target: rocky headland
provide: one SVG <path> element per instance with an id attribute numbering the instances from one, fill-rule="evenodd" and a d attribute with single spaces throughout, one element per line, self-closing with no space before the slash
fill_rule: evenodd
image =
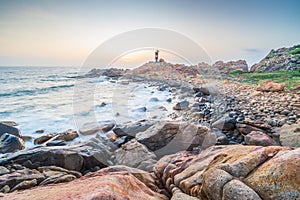
<path id="1" fill-rule="evenodd" d="M 187 199 L 300 199 L 300 97 L 299 83 L 289 89 L 284 83 L 277 83 L 270 80 L 265 80 L 255 84 L 244 83 L 240 81 L 243 77 L 233 78 L 229 75 L 244 73 L 249 73 L 247 63 L 243 60 L 227 62 L 218 61 L 213 66 L 203 63 L 193 66 L 167 63 L 163 61 L 158 63 L 149 62 L 133 70 L 105 69 L 94 69 L 85 75 L 78 78 L 106 76 L 122 83 L 135 82 L 148 82 L 159 90 L 170 91 L 178 97 L 176 101 L 168 100 L 174 104 L 173 111 L 169 117 L 173 120 L 161 120 L 143 119 L 122 124 L 117 124 L 113 121 L 106 121 L 88 124 L 79 130 L 67 130 L 60 133 L 44 133 L 40 130 L 41 136 L 34 139 L 35 148 L 24 150 L 24 140 L 28 139 L 16 127 L 16 123 L 7 121 L 0 123 L 0 190 L 2 199 L 145 199 Z M 274 50 L 258 64 L 251 67 L 252 71 L 271 72 L 281 70 L 298 71 L 299 66 L 298 46 Z M 95 136 L 86 141 L 72 142 L 80 134 Z"/>

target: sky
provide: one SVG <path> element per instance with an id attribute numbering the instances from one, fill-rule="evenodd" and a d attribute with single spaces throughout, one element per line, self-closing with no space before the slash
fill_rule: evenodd
<path id="1" fill-rule="evenodd" d="M 111 1 L 93 0 L 82 1 L 76 0 L 0 0 L 0 66 L 81 66 L 92 52 L 101 44 L 116 35 L 129 31 L 142 28 L 158 28 L 171 30 L 183 34 L 197 43 L 207 52 L 213 62 L 220 60 L 226 61 L 244 59 L 251 65 L 260 61 L 272 49 L 292 46 L 300 43 L 300 0 L 294 0 L 225 0 L 154 0 L 150 1 L 142 0 Z M 154 55 L 148 56 L 151 52 L 126 55 L 122 59 L 126 61 L 130 60 L 132 65 L 152 59 Z M 170 62 L 174 61 L 171 56 L 166 56 Z"/>

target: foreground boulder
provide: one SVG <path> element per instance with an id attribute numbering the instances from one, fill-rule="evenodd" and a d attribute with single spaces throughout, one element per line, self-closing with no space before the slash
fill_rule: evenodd
<path id="1" fill-rule="evenodd" d="M 213 199 L 217 200 L 234 199 L 300 199 L 300 176 L 299 172 L 300 166 L 300 149 L 292 149 L 287 147 L 271 146 L 267 147 L 255 146 L 227 145 L 229 146 L 213 146 L 201 152 L 181 152 L 163 157 L 155 166 L 155 172 L 164 185 L 170 192 L 174 192 L 174 188 L 179 188 L 184 194 L 203 199 Z"/>
<path id="2" fill-rule="evenodd" d="M 57 183 L 68 182 L 73 180 L 82 176 L 79 172 L 75 171 L 71 171 L 66 169 L 54 166 L 40 167 L 36 169 L 28 169 L 21 165 L 15 164 L 11 164 L 1 168 L 5 168 L 5 174 L 0 174 L 0 192 L 5 193 L 12 192 L 18 190 L 28 189 L 35 186 L 40 185 L 45 185 L 53 183 Z"/>
<path id="3" fill-rule="evenodd" d="M 109 140 L 105 140 L 102 138 L 92 138 L 92 139 L 76 144 L 66 146 L 50 147 L 41 147 L 28 150 L 20 151 L 16 152 L 12 154 L 3 156 L 0 160 L 0 165 L 4 166 L 10 164 L 15 163 L 19 164 L 28 168 L 35 169 L 42 166 L 56 166 L 75 171 L 84 172 L 93 168 L 97 166 L 101 168 L 114 164 L 111 161 L 112 149 L 114 146 Z"/>
<path id="4" fill-rule="evenodd" d="M 110 199 L 121 200 L 125 199 L 140 200 L 165 200 L 169 198 L 165 195 L 164 195 L 162 190 L 158 188 L 154 176 L 144 171 L 123 166 L 114 166 L 92 173 L 73 181 L 69 183 L 66 183 L 41 187 L 37 187 L 27 190 L 15 192 L 8 194 L 2 194 L 0 199 L 6 200 L 16 199 L 23 200 L 31 199 L 40 200 L 49 199 L 50 196 L 52 200 L 71 199 Z"/>

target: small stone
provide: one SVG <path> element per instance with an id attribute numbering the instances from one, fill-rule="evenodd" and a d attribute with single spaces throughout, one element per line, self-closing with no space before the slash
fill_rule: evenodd
<path id="1" fill-rule="evenodd" d="M 18 184 L 13 188 L 12 187 L 11 192 L 15 191 L 16 190 L 28 189 L 37 185 L 37 180 L 35 179 L 31 180 L 27 180 L 22 182 Z"/>
<path id="2" fill-rule="evenodd" d="M 158 98 L 154 97 L 149 100 L 151 102 L 158 102 L 160 100 Z"/>
<path id="3" fill-rule="evenodd" d="M 44 130 L 40 129 L 42 130 L 36 130 L 35 133 L 44 133 Z"/>
<path id="4" fill-rule="evenodd" d="M 183 110 L 188 108 L 189 104 L 190 103 L 186 100 L 185 100 L 181 102 L 180 102 L 173 106 L 173 109 L 176 110 Z"/>
<path id="5" fill-rule="evenodd" d="M 3 186 L 0 190 L 0 192 L 4 193 L 8 193 L 10 191 L 10 187 L 7 185 Z"/>
<path id="6" fill-rule="evenodd" d="M 10 172 L 6 167 L 2 166 L 0 166 L 0 176 L 6 174 L 10 173 Z"/>

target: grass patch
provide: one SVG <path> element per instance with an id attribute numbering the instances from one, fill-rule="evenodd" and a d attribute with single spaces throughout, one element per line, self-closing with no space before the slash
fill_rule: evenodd
<path id="1" fill-rule="evenodd" d="M 274 82 L 281 83 L 285 83 L 287 88 L 289 89 L 299 84 L 300 84 L 300 70 L 295 70 L 297 71 L 282 71 L 270 73 L 248 73 L 236 74 L 232 74 L 230 75 L 237 78 L 241 78 L 243 83 L 257 84 L 265 80 L 270 80 Z"/>
<path id="2" fill-rule="evenodd" d="M 245 71 L 241 70 L 235 70 L 229 73 L 232 75 L 238 75 L 243 73 Z"/>

